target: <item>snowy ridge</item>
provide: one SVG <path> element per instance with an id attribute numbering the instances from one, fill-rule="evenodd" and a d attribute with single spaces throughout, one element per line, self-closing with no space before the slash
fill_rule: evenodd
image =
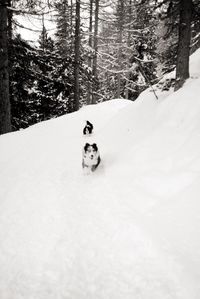
<path id="1" fill-rule="evenodd" d="M 149 299 L 199 299 L 200 259 L 200 205 L 199 201 L 200 189 L 200 103 L 199 99 L 200 87 L 200 50 L 191 56 L 191 76 L 182 89 L 175 93 L 158 91 L 159 100 L 156 100 L 152 92 L 147 90 L 134 102 L 119 99 L 83 108 L 78 112 L 38 124 L 23 131 L 0 136 L 0 180 L 1 184 L 0 207 L 0 298 L 5 299 Z M 81 151 L 85 142 L 97 142 L 103 162 L 93 175 L 83 175 L 81 167 Z M 83 137 L 82 130 L 86 118 L 94 124 L 94 134 L 90 137 Z"/>

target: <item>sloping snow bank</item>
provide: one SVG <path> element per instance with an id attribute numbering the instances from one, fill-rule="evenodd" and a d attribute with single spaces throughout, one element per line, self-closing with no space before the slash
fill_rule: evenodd
<path id="1" fill-rule="evenodd" d="M 155 100 L 153 93 L 148 90 L 143 93 L 137 101 L 115 100 L 93 106 L 85 107 L 78 112 L 53 120 L 38 124 L 26 130 L 1 136 L 0 141 L 0 180 L 1 184 L 0 203 L 0 298 L 7 299 L 105 299 L 109 298 L 122 299 L 199 299 L 200 257 L 199 249 L 200 241 L 200 205 L 199 201 L 200 187 L 199 181 L 200 177 L 200 102 L 198 98 L 200 93 L 199 74 L 200 54 L 198 50 L 191 58 L 191 78 L 182 89 L 175 93 L 170 92 L 159 92 L 159 101 Z M 85 142 L 97 142 L 102 158 L 102 163 L 94 175 L 84 176 L 81 167 L 81 150 Z M 86 118 L 94 123 L 95 129 L 92 137 L 82 137 L 82 129 Z"/>

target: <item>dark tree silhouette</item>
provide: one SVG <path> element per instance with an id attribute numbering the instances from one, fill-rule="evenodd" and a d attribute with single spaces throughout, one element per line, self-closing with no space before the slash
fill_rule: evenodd
<path id="1" fill-rule="evenodd" d="M 190 50 L 191 32 L 192 10 L 192 0 L 180 0 L 179 6 L 180 8 L 179 32 L 178 43 L 177 55 L 176 70 L 176 77 L 175 90 L 177 90 L 182 87 L 182 86 L 187 78 L 189 78 L 189 60 Z"/>
<path id="2" fill-rule="evenodd" d="M 80 87 L 79 83 L 80 67 L 80 0 L 76 0 L 76 15 L 75 34 L 75 57 L 74 76 L 74 81 L 75 79 L 74 88 L 74 111 L 78 110 L 79 109 L 80 99 Z"/>
<path id="3" fill-rule="evenodd" d="M 7 30 L 8 18 L 7 0 L 0 0 L 0 134 L 3 134 L 11 131 L 11 115 L 10 110 L 9 89 L 9 83 L 8 62 L 8 34 Z"/>

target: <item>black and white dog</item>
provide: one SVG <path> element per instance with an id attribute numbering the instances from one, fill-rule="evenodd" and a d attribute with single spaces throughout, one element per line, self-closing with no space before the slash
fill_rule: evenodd
<path id="1" fill-rule="evenodd" d="M 98 148 L 96 144 L 96 143 L 91 144 L 87 143 L 86 143 L 83 149 L 83 153 L 82 164 L 83 169 L 89 172 L 90 171 L 95 171 L 99 164 L 100 164 L 101 160 Z"/>
<path id="2" fill-rule="evenodd" d="M 87 120 L 86 123 L 86 124 L 83 130 L 83 134 L 86 135 L 92 134 L 93 128 L 93 127 L 92 123 Z"/>

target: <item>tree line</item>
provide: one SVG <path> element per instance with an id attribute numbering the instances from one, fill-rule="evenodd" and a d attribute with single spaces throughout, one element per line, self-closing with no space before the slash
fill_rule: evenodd
<path id="1" fill-rule="evenodd" d="M 176 68 L 176 79 L 166 83 L 161 87 L 165 89 L 173 87 L 177 91 L 189 76 L 189 54 L 199 47 L 200 41 L 200 5 L 198 0 L 58 0 L 25 0 L 0 0 L 0 134 L 27 127 L 35 123 L 78 110 L 82 105 L 95 103 L 119 97 L 135 100 L 144 89 L 157 83 L 164 74 Z M 38 16 L 42 22 L 42 27 L 39 33 L 37 43 L 31 43 L 23 39 L 18 29 L 23 26 L 18 20 L 18 15 Z M 45 22 L 49 15 L 56 27 L 54 34 L 50 34 Z"/>

